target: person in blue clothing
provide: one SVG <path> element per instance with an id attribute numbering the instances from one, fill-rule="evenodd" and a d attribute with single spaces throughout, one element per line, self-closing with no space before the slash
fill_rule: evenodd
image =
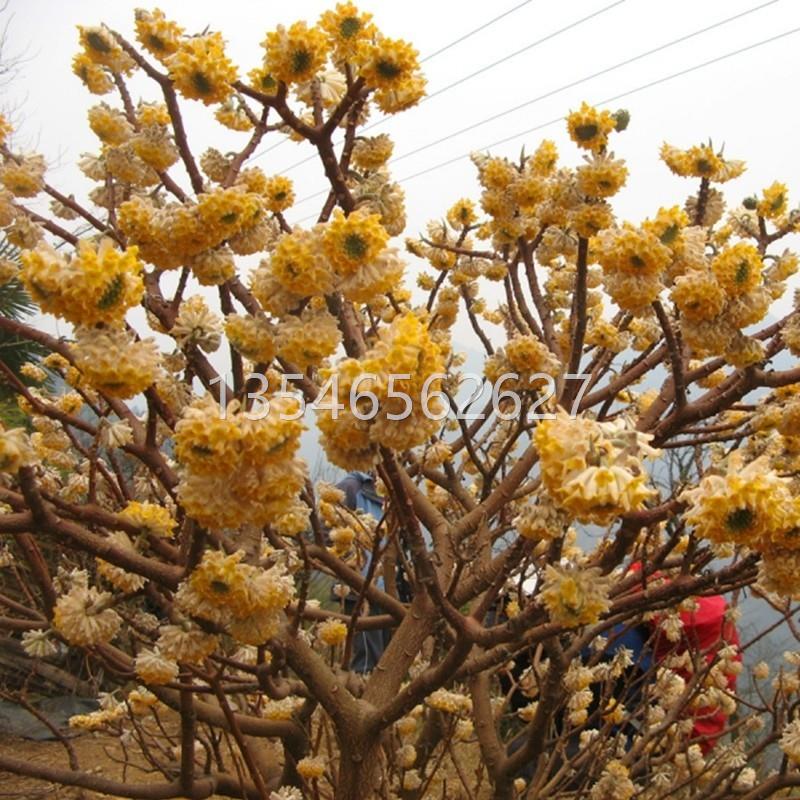
<path id="1" fill-rule="evenodd" d="M 377 493 L 374 477 L 369 473 L 358 471 L 352 471 L 336 485 L 345 495 L 345 505 L 352 510 L 359 510 L 369 514 L 379 521 L 383 515 L 383 498 Z M 350 669 L 355 672 L 366 673 L 374 669 L 381 657 L 391 637 L 391 629 L 357 630 L 353 640 L 353 648 Z M 351 592 L 345 599 L 345 612 L 351 615 L 357 601 L 357 596 Z M 376 573 L 372 582 L 377 588 L 385 589 L 384 577 Z M 382 608 L 370 603 L 369 615 L 374 616 L 383 613 Z M 372 555 L 371 552 L 362 570 L 362 574 L 367 575 Z"/>

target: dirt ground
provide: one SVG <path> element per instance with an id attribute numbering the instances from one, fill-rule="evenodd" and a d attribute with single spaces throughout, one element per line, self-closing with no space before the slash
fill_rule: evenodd
<path id="1" fill-rule="evenodd" d="M 15 775 L 0 770 L 0 798 L 12 800 L 37 800 L 45 798 L 53 800 L 97 800 L 115 797 L 117 796 L 78 790 Z M 117 741 L 111 736 L 99 734 L 89 734 L 70 739 L 82 767 L 92 768 L 98 774 L 108 778 L 118 780 L 123 778 L 123 765 L 114 761 L 114 756 L 120 757 L 121 749 Z M 36 763 L 43 763 L 68 768 L 68 759 L 63 745 L 56 741 L 32 741 L 21 738 L 2 735 L 0 739 L 0 751 L 9 756 Z M 129 766 L 127 778 L 132 782 L 144 779 L 141 772 Z"/>

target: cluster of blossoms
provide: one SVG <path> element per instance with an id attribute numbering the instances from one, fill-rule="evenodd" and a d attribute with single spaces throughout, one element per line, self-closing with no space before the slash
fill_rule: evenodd
<path id="1" fill-rule="evenodd" d="M 648 485 L 649 478 L 640 459 L 659 455 L 648 443 L 650 436 L 639 432 L 626 420 L 599 423 L 585 416 L 571 417 L 560 411 L 553 420 L 543 420 L 536 428 L 534 439 L 539 454 L 542 479 L 549 496 L 557 508 L 566 512 L 578 521 L 606 525 L 623 513 L 641 509 L 646 501 L 658 493 Z"/>
<path id="2" fill-rule="evenodd" d="M 282 624 L 284 610 L 294 596 L 294 582 L 283 565 L 275 565 L 267 569 L 243 562 L 244 554 L 241 550 L 227 556 L 218 551 L 207 551 L 199 564 L 179 587 L 175 600 L 177 607 L 184 613 L 222 626 L 239 642 L 252 645 L 261 644 L 277 634 Z"/>
<path id="3" fill-rule="evenodd" d="M 338 397 L 332 398 L 338 409 L 319 409 L 318 426 L 323 435 L 321 441 L 330 461 L 345 469 L 367 469 L 376 461 L 378 445 L 398 450 L 405 450 L 422 444 L 440 427 L 440 420 L 433 418 L 439 410 L 426 414 L 422 403 L 423 388 L 438 391 L 441 385 L 440 373 L 443 367 L 442 347 L 433 341 L 424 321 L 412 313 L 406 313 L 381 330 L 379 338 L 361 359 L 348 358 L 341 361 L 326 376 L 337 376 Z M 395 419 L 408 411 L 407 404 L 411 402 L 410 414 L 401 419 Z M 364 411 L 362 404 L 371 406 Z"/>
<path id="4" fill-rule="evenodd" d="M 300 527 L 287 532 L 296 533 L 304 529 L 308 510 L 299 505 L 297 498 L 305 480 L 305 464 L 295 456 L 304 425 L 297 417 L 297 400 L 287 396 L 270 398 L 269 413 L 258 420 L 245 413 L 237 400 L 229 403 L 225 414 L 221 416 L 219 406 L 208 394 L 190 403 L 175 428 L 175 453 L 183 468 L 183 475 L 178 491 L 180 502 L 189 514 L 201 524 L 212 529 L 235 528 L 247 524 L 262 526 L 271 523 L 280 526 L 282 519 L 300 517 Z"/>
<path id="5" fill-rule="evenodd" d="M 688 523 L 694 526 L 696 533 L 717 544 L 751 548 L 762 552 L 762 584 L 770 590 L 784 595 L 797 596 L 800 591 L 797 580 L 796 566 L 800 561 L 798 546 L 800 539 L 800 508 L 794 483 L 791 478 L 781 477 L 770 465 L 768 455 L 763 455 L 744 465 L 744 455 L 738 451 L 730 454 L 726 472 L 706 474 L 697 487 L 685 491 L 681 498 L 689 504 L 685 517 Z"/>

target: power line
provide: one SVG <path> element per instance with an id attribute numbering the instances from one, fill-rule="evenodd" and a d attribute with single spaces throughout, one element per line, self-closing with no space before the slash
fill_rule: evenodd
<path id="1" fill-rule="evenodd" d="M 406 152 L 392 159 L 389 163 L 392 164 L 414 155 L 522 109 L 540 102 L 550 97 L 626 66 L 727 24 L 779 2 L 779 0 L 769 0 L 761 4 L 655 47 L 605 68 L 551 90 L 543 94 L 487 117 L 458 130 Z M 325 194 L 326 189 L 300 199 L 296 205 Z"/>
<path id="2" fill-rule="evenodd" d="M 598 107 L 646 90 L 669 81 L 692 73 L 704 68 L 763 46 L 777 41 L 800 32 L 800 26 L 787 31 L 716 57 L 668 75 L 606 98 L 593 104 Z M 566 120 L 566 115 L 558 117 L 490 143 L 475 150 L 485 150 L 505 144 L 521 137 Z M 404 183 L 470 157 L 470 153 L 464 153 L 399 179 L 396 183 Z M 297 222 L 301 223 L 318 216 L 313 213 Z M 327 193 L 327 190 L 318 194 Z"/>
<path id="3" fill-rule="evenodd" d="M 489 27 L 496 22 L 506 17 L 532 2 L 532 0 L 524 0 L 524 1 L 493 18 L 445 45 L 421 59 L 420 63 L 426 62 L 432 59 Z M 259 158 L 263 155 L 279 147 L 288 141 L 288 137 L 282 139 L 278 142 L 260 151 L 252 156 L 250 160 L 251 162 Z M 373 124 L 378 124 L 379 121 Z"/>
<path id="4" fill-rule="evenodd" d="M 563 34 L 627 1 L 625 0 L 616 0 L 610 4 L 566 25 L 483 67 L 458 79 L 423 97 L 418 105 L 428 101 L 510 60 L 515 57 Z M 298 167 L 315 159 L 318 155 L 314 153 L 283 169 L 279 174 L 284 175 Z M 378 119 L 362 128 L 362 133 L 374 128 L 388 120 L 392 117 L 388 115 Z M 770 0 L 770 2 L 778 2 L 778 0 Z"/>
<path id="5" fill-rule="evenodd" d="M 653 87 L 738 55 L 800 32 L 800 26 L 785 32 L 714 58 L 693 66 L 604 99 L 594 104 L 598 106 L 607 104 Z M 484 150 L 504 144 L 520 137 L 565 120 L 567 116 L 562 116 L 493 142 L 479 149 Z M 404 177 L 397 182 L 401 183 L 406 182 L 468 157 L 470 153 L 466 153 L 439 163 L 420 171 Z"/>
<path id="6" fill-rule="evenodd" d="M 525 0 L 523 2 L 502 13 L 467 33 L 440 48 L 421 59 L 420 64 L 428 61 L 466 40 L 476 34 L 482 31 L 501 19 L 509 15 L 533 1 L 531 0 Z"/>
<path id="7" fill-rule="evenodd" d="M 563 85 L 555 89 L 481 120 L 466 127 L 393 158 L 392 163 L 402 160 L 483 125 L 496 120 L 548 98 L 563 91 L 631 64 L 649 56 L 674 46 L 779 2 L 779 0 L 769 0 L 767 2 L 683 36 L 629 58 L 577 80 Z"/>

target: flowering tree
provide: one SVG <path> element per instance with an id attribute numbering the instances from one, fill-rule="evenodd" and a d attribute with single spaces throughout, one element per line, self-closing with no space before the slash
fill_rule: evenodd
<path id="1" fill-rule="evenodd" d="M 390 242 L 405 230 L 404 194 L 387 169 L 392 140 L 358 133 L 372 111 L 395 114 L 415 106 L 426 90 L 411 44 L 382 35 L 367 15 L 345 2 L 310 27 L 302 21 L 266 34 L 263 63 L 241 78 L 218 32 L 189 35 L 158 11 L 136 11 L 135 40 L 104 26 L 83 27 L 72 69 L 92 94 L 115 97 L 87 112 L 101 149 L 79 163 L 95 186 L 84 203 L 48 183 L 44 158 L 14 151 L 3 123 L 0 222 L 23 262 L 0 261 L 1 280 L 20 279 L 42 311 L 71 324 L 69 341 L 4 316 L 0 330 L 36 343 L 49 355 L 23 369 L 27 384 L 1 361 L 0 370 L 31 424 L 0 432 L 3 627 L 41 661 L 71 647 L 106 669 L 101 709 L 72 719 L 75 728 L 113 731 L 151 770 L 139 783 L 97 777 L 65 743 L 69 766 L 33 764 L 0 754 L 3 770 L 124 797 L 403 797 L 763 798 L 800 783 L 800 719 L 794 712 L 800 681 L 796 656 L 745 705 L 733 690 L 742 654 L 732 642 L 704 652 L 684 646 L 682 628 L 701 598 L 751 587 L 788 619 L 799 590 L 797 471 L 800 369 L 785 362 L 800 353 L 800 314 L 764 321 L 799 262 L 780 242 L 798 228 L 783 185 L 776 183 L 726 214 L 721 185 L 745 170 L 708 145 L 662 149 L 661 159 L 690 185 L 688 200 L 635 224 L 617 221 L 610 200 L 626 182 L 627 168 L 609 147 L 629 119 L 584 105 L 567 117 L 570 138 L 586 154 L 578 167 L 561 166 L 552 141 L 516 161 L 476 153 L 479 203 L 460 198 L 422 237 L 405 240 L 418 277 L 413 292 L 406 282 L 412 268 Z M 267 134 L 313 144 L 330 187 L 315 225 L 292 227 L 284 215 L 295 199 L 291 181 L 247 164 Z M 374 470 L 384 499 L 381 519 L 349 507 L 339 488 L 311 480 L 298 452 L 305 421 L 317 427 L 327 459 L 344 470 Z M 243 135 L 238 152 L 202 151 L 181 115 L 191 101 L 213 108 L 218 123 Z M 364 630 L 391 630 L 391 641 L 369 675 L 350 670 L 354 639 Z M 613 641 L 643 623 L 654 633 L 657 658 L 635 678 L 634 657 Z M 453 329 L 466 320 L 486 355 L 482 376 L 468 376 Z M 312 572 L 333 577 L 336 600 L 320 603 L 308 595 Z M 694 721 L 703 710 L 724 720 L 716 736 L 697 739 Z M 49 371 L 63 378 L 64 392 L 29 387 Z M 678 478 L 663 480 L 669 453 L 685 454 Z M 136 103 L 128 87 L 134 74 L 153 93 Z M 761 758 L 777 743 L 785 756 L 771 772 Z M 411 586 L 411 598 L 398 594 L 397 564 Z M 213 354 L 229 347 L 228 372 Z"/>

